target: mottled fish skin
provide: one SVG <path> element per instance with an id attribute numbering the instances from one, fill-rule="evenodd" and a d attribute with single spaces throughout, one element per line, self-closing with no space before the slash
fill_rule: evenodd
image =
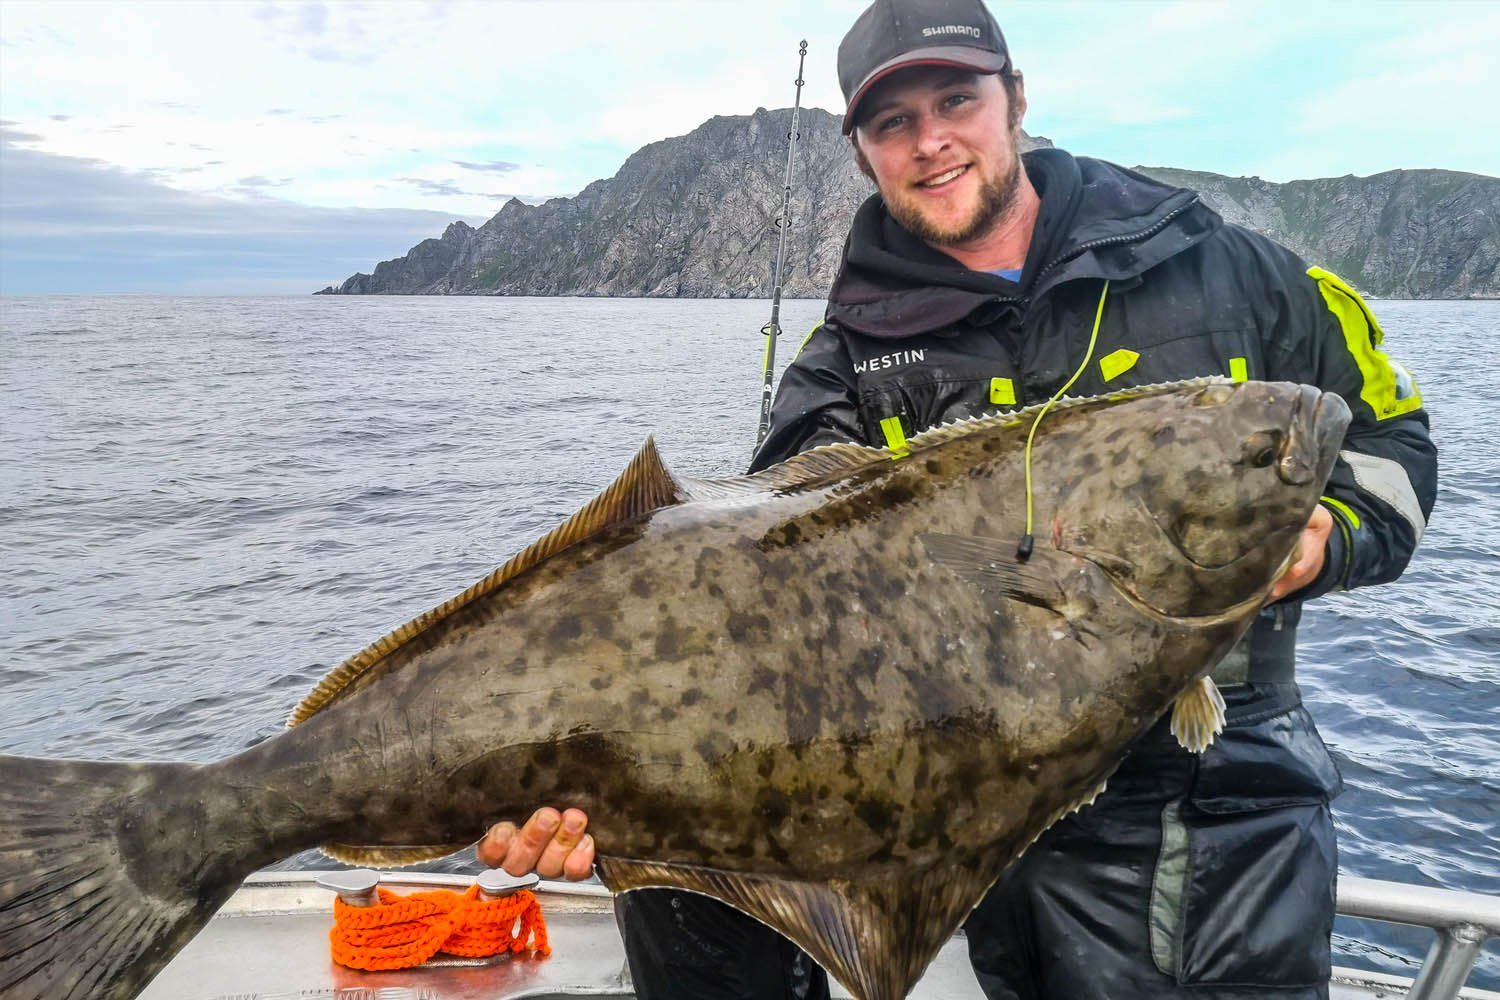
<path id="1" fill-rule="evenodd" d="M 688 500 L 616 524 L 544 561 L 412 639 L 328 705 L 288 732 L 216 765 L 173 770 L 169 808 L 143 813 L 118 797 L 82 806 L 78 822 L 111 829 L 128 876 L 152 897 L 216 900 L 254 868 L 317 844 L 455 845 L 473 841 L 492 819 L 523 816 L 541 804 L 585 808 L 601 857 L 683 867 L 684 876 L 620 876 L 616 884 L 677 884 L 712 892 L 693 870 L 815 886 L 867 886 L 887 906 L 946 887 L 921 946 L 892 969 L 861 979 L 870 946 L 837 951 L 800 923 L 782 926 L 867 1000 L 901 997 L 994 878 L 1053 820 L 1092 795 L 1133 740 L 1244 633 L 1317 499 L 1348 417 L 1340 401 L 1304 387 L 1249 383 L 1193 386 L 1060 408 L 1046 417 L 1032 455 L 1037 543 L 1028 594 L 968 563 L 971 541 L 1011 554 L 1024 527 L 1023 444 L 1031 419 L 989 423 L 823 481 L 781 490 L 683 482 Z M 122 970 L 113 996 L 129 996 L 168 956 L 148 948 Z M 199 859 L 187 870 L 162 867 L 173 854 Z"/>

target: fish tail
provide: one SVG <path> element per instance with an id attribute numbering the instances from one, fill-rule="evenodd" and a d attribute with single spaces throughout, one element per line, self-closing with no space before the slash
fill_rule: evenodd
<path id="1" fill-rule="evenodd" d="M 34 759 L 0 755 L 0 995 L 9 1000 L 68 1000 L 132 998 L 214 911 L 203 903 L 217 893 L 198 884 L 210 844 L 198 843 L 185 852 L 157 841 L 163 823 L 183 796 L 177 789 L 191 765 L 122 764 Z"/>

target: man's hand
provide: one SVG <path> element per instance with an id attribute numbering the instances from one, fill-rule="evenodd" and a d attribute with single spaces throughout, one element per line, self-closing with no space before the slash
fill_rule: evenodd
<path id="1" fill-rule="evenodd" d="M 476 846 L 477 860 L 490 867 L 503 867 L 510 875 L 521 876 L 533 871 L 545 878 L 564 877 L 571 881 L 586 879 L 593 873 L 594 843 L 592 836 L 586 834 L 587 815 L 579 809 L 569 809 L 560 814 L 556 809 L 543 808 L 536 811 L 519 831 L 511 822 L 496 823 Z"/>
<path id="2" fill-rule="evenodd" d="M 1272 603 L 1312 583 L 1320 574 L 1325 562 L 1327 541 L 1333 527 L 1333 515 L 1320 503 L 1314 510 L 1300 537 L 1297 557 L 1275 584 L 1266 602 Z"/>

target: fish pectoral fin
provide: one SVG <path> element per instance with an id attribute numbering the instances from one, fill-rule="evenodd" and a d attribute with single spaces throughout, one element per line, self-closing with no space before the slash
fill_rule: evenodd
<path id="1" fill-rule="evenodd" d="M 1194 753 L 1201 753 L 1211 745 L 1215 737 L 1223 730 L 1226 723 L 1224 699 L 1211 677 L 1205 676 L 1194 682 L 1174 701 L 1169 729 L 1184 748 Z"/>
<path id="2" fill-rule="evenodd" d="M 320 846 L 319 851 L 333 860 L 362 867 L 391 868 L 403 867 L 448 856 L 464 849 L 470 844 L 436 845 L 402 845 L 398 846 L 376 845 L 363 846 L 336 843 Z"/>
<path id="3" fill-rule="evenodd" d="M 1038 546 L 1025 562 L 1018 558 L 1015 542 L 983 537 L 933 533 L 918 536 L 930 557 L 962 578 L 988 592 L 1065 614 L 1068 598 L 1064 580 L 1088 569 L 1088 562 L 1061 550 Z"/>
<path id="4" fill-rule="evenodd" d="M 907 995 L 940 950 L 993 883 L 999 869 L 984 875 L 964 866 L 946 867 L 904 879 L 802 881 L 698 867 L 609 857 L 597 859 L 599 876 L 615 893 L 647 888 L 675 888 L 713 897 L 747 914 L 796 943 L 860 1000 L 900 1000 Z"/>

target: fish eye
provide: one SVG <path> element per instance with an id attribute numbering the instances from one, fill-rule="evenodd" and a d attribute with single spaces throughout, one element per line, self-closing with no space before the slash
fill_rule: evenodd
<path id="1" fill-rule="evenodd" d="M 1257 468 L 1265 468 L 1275 464 L 1280 454 L 1283 438 L 1281 432 L 1273 430 L 1256 432 L 1247 440 L 1245 452 L 1250 466 Z"/>

